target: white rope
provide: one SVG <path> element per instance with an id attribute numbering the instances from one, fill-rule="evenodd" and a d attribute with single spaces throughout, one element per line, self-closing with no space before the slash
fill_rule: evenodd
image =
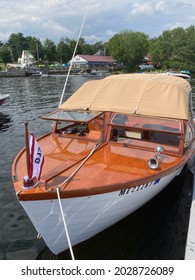
<path id="1" fill-rule="evenodd" d="M 72 57 L 70 65 L 68 71 L 64 86 L 61 97 L 59 104 L 59 108 L 61 104 L 63 99 L 67 84 L 71 69 L 72 69 L 73 59 L 75 56 L 76 51 L 77 49 L 81 34 L 84 24 L 87 14 L 89 5 L 90 0 L 89 2 L 88 0 L 88 3 L 85 13 L 82 24 L 80 30 L 77 41 L 75 47 Z"/>
<path id="2" fill-rule="evenodd" d="M 58 200 L 60 208 L 62 218 L 64 226 L 65 232 L 67 239 L 69 247 L 69 248 L 71 255 L 72 260 L 76 260 L 75 259 L 71 243 L 68 231 L 66 222 L 62 206 L 61 201 L 60 194 L 60 190 L 61 189 L 57 188 L 57 192 Z"/>
<path id="3" fill-rule="evenodd" d="M 66 182 L 70 180 L 82 166 L 90 157 L 100 145 L 101 143 L 99 142 L 95 144 L 93 148 L 89 154 L 76 169 L 72 174 L 57 187 L 57 192 L 58 200 L 60 208 L 62 218 L 64 226 L 65 232 L 67 239 L 72 260 L 75 260 L 73 251 L 69 235 L 65 218 L 61 202 L 60 193 L 60 186 L 61 186 Z"/>
<path id="4" fill-rule="evenodd" d="M 101 143 L 99 142 L 95 144 L 93 148 L 89 154 L 81 163 L 72 174 L 68 177 L 59 185 L 58 184 L 58 188 L 59 188 L 64 184 L 72 179 L 73 177 L 84 164 L 91 156 L 100 145 Z"/>

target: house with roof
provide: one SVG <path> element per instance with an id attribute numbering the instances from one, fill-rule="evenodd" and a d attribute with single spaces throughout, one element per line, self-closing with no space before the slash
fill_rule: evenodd
<path id="1" fill-rule="evenodd" d="M 36 61 L 34 57 L 30 52 L 29 50 L 24 50 L 23 49 L 21 58 L 18 58 L 18 63 L 21 64 L 21 68 L 27 68 L 36 64 Z"/>
<path id="2" fill-rule="evenodd" d="M 103 71 L 108 71 L 113 70 L 114 66 L 116 66 L 116 60 L 114 60 L 111 56 L 95 55 L 88 55 L 78 54 L 68 63 L 72 63 L 73 67 L 78 68 L 82 70 L 91 71 L 95 70 L 96 71 L 100 70 Z"/>

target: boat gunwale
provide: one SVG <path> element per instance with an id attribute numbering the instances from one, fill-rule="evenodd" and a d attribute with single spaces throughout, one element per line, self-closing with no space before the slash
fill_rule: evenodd
<path id="1" fill-rule="evenodd" d="M 181 158 L 180 159 L 179 163 L 165 170 L 160 171 L 156 171 L 156 173 L 146 177 L 139 179 L 123 183 L 119 183 L 114 185 L 97 187 L 92 189 L 84 189 L 76 190 L 64 189 L 62 188 L 60 193 L 62 198 L 69 198 L 78 197 L 89 196 L 107 193 L 109 192 L 120 191 L 123 189 L 133 188 L 139 185 L 146 184 L 160 178 L 162 178 L 166 176 L 171 174 L 173 172 L 178 170 L 183 167 L 192 156 L 190 152 L 192 144 L 188 150 L 188 151 L 184 157 L 178 155 L 177 158 Z M 37 188 L 36 188 L 29 190 L 23 190 L 21 185 L 21 189 L 19 194 L 18 195 L 19 199 L 22 200 L 26 201 L 33 200 L 40 200 L 57 199 L 57 193 L 56 188 L 46 190 L 44 185 L 44 190 L 40 191 L 42 190 L 37 191 Z M 45 182 L 41 181 L 40 180 L 40 188 L 44 183 Z M 195 139 L 194 141 L 193 140 L 195 146 Z M 15 183 L 17 183 L 16 180 Z M 24 153 L 24 148 L 23 151 Z"/>
<path id="2" fill-rule="evenodd" d="M 147 178 L 135 180 L 133 182 L 119 183 L 115 185 L 105 186 L 103 186 L 91 189 L 73 190 L 60 189 L 60 194 L 61 198 L 66 198 L 64 199 L 91 196 L 95 195 L 99 195 L 113 192 L 120 191 L 124 189 L 129 189 L 152 182 L 158 179 L 162 179 L 164 177 L 169 175 L 173 172 L 178 171 L 187 163 L 187 160 L 183 160 L 179 164 L 172 167 L 167 170 L 147 177 Z M 42 192 L 37 192 L 36 188 L 29 190 L 25 190 L 21 189 L 21 190 L 18 194 L 18 196 L 19 200 L 26 201 L 44 200 L 57 199 L 57 188 L 53 189 Z M 42 184 L 42 182 L 39 183 Z"/>

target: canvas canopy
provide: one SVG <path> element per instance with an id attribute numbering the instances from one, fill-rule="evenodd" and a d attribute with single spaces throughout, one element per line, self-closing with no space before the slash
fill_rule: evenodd
<path id="1" fill-rule="evenodd" d="M 95 80 L 87 82 L 82 86 L 66 101 L 60 106 L 61 109 L 70 110 L 81 110 L 104 111 L 109 111 L 128 114 L 136 114 L 143 115 L 164 117 L 184 119 L 188 119 L 189 107 L 191 88 L 190 84 L 185 80 L 181 78 L 168 76 L 159 74 L 123 74 L 119 75 L 113 75 L 101 80 Z"/>

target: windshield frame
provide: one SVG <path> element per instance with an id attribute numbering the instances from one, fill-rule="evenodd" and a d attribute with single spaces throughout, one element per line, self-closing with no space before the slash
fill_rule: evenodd
<path id="1" fill-rule="evenodd" d="M 41 117 L 42 119 L 56 121 L 70 122 L 79 123 L 87 123 L 98 117 L 103 114 L 103 112 L 91 111 L 72 110 L 56 110 L 46 115 Z"/>

